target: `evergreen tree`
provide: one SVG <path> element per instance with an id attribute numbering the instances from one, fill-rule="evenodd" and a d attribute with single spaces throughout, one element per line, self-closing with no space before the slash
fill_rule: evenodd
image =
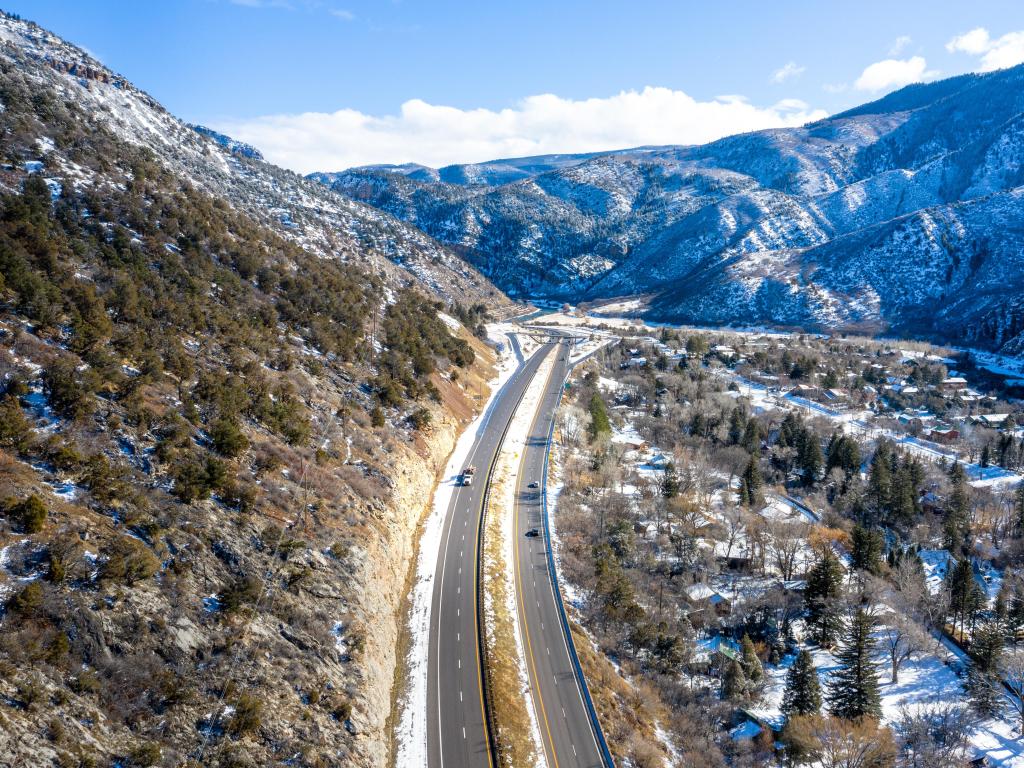
<path id="1" fill-rule="evenodd" d="M 760 490 L 763 483 L 757 457 L 751 456 L 741 478 L 740 493 L 740 501 L 747 506 L 752 507 L 759 505 L 762 497 Z"/>
<path id="2" fill-rule="evenodd" d="M 882 440 L 878 445 L 874 456 L 870 464 L 868 480 L 868 502 L 874 520 L 882 520 L 886 515 L 889 507 L 891 494 L 892 476 L 891 470 L 892 446 L 888 440 Z"/>
<path id="3" fill-rule="evenodd" d="M 761 432 L 760 425 L 756 419 L 751 419 L 747 421 L 741 441 L 742 446 L 751 454 L 755 454 L 760 450 Z"/>
<path id="4" fill-rule="evenodd" d="M 764 679 L 764 671 L 760 660 L 757 654 L 752 641 L 748 634 L 744 634 L 741 645 L 742 659 L 741 663 L 746 677 L 752 684 L 757 685 L 761 683 Z"/>
<path id="5" fill-rule="evenodd" d="M 728 440 L 730 445 L 736 445 L 741 442 L 746 426 L 746 415 L 742 407 L 737 405 L 733 409 L 730 414 L 728 432 Z"/>
<path id="6" fill-rule="evenodd" d="M 872 656 L 874 641 L 872 637 L 874 621 L 863 609 L 859 609 L 851 621 L 845 643 L 837 657 L 839 664 L 828 685 L 829 708 L 834 716 L 849 720 L 855 720 L 865 717 L 879 719 L 881 711 L 877 672 Z"/>
<path id="7" fill-rule="evenodd" d="M 858 524 L 854 526 L 852 533 L 852 553 L 851 557 L 854 568 L 876 574 L 881 571 L 882 557 L 884 545 L 884 541 L 881 531 L 874 529 L 870 530 Z"/>
<path id="8" fill-rule="evenodd" d="M 739 701 L 746 697 L 748 685 L 742 666 L 737 660 L 730 660 L 725 668 L 722 681 L 722 699 L 729 701 Z"/>
<path id="9" fill-rule="evenodd" d="M 903 463 L 893 475 L 890 487 L 889 502 L 886 511 L 885 520 L 890 526 L 906 530 L 912 526 L 919 510 L 918 495 L 918 485 L 915 481 L 919 468 L 915 462 L 907 460 Z"/>
<path id="10" fill-rule="evenodd" d="M 782 712 L 788 717 L 796 715 L 816 715 L 820 713 L 822 701 L 819 678 L 810 652 L 802 649 L 787 674 L 785 691 L 782 706 Z"/>
<path id="11" fill-rule="evenodd" d="M 999 669 L 1004 643 L 1002 628 L 994 621 L 979 626 L 973 635 L 969 650 L 972 663 L 968 671 L 965 689 L 971 700 L 971 706 L 982 716 L 991 716 L 998 712 L 1002 699 Z"/>
<path id="12" fill-rule="evenodd" d="M 954 553 L 959 552 L 963 549 L 969 535 L 970 521 L 970 501 L 967 481 L 963 466 L 957 461 L 952 468 L 950 477 L 951 483 L 951 492 L 947 505 L 944 526 L 945 547 Z"/>
<path id="13" fill-rule="evenodd" d="M 953 568 L 947 572 L 945 584 L 949 597 L 948 601 L 950 617 L 954 632 L 958 627 L 962 636 L 968 621 L 972 619 L 975 609 L 975 592 L 977 586 L 970 563 L 965 557 L 960 557 Z"/>
<path id="14" fill-rule="evenodd" d="M 588 406 L 591 417 L 591 421 L 588 429 L 591 441 L 591 443 L 603 435 L 611 434 L 611 427 L 605 404 L 600 395 L 595 392 L 591 398 Z"/>
<path id="15" fill-rule="evenodd" d="M 798 448 L 798 463 L 803 472 L 803 484 L 808 487 L 814 485 L 821 470 L 823 460 L 818 439 L 811 430 L 807 430 L 803 435 Z"/>
<path id="16" fill-rule="evenodd" d="M 817 643 L 823 647 L 831 647 L 834 643 L 842 624 L 839 605 L 843 576 L 842 568 L 836 555 L 829 549 L 823 549 L 821 556 L 808 573 L 804 596 L 808 612 L 808 624 Z"/>
<path id="17" fill-rule="evenodd" d="M 828 446 L 826 472 L 830 472 L 833 468 L 839 468 L 849 477 L 856 473 L 860 468 L 861 464 L 860 450 L 856 440 L 848 436 L 836 433 Z"/>
<path id="18" fill-rule="evenodd" d="M 1017 524 L 1019 529 L 1024 533 L 1024 481 L 1018 487 L 1016 494 L 1016 501 L 1015 505 L 1017 518 Z"/>
<path id="19" fill-rule="evenodd" d="M 680 488 L 680 484 L 676 469 L 674 462 L 669 461 L 666 466 L 663 481 L 661 487 L 662 496 L 665 498 L 673 498 L 678 495 Z"/>

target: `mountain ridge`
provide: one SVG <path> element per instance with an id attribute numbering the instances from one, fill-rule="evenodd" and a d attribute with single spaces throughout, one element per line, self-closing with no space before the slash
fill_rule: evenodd
<path id="1" fill-rule="evenodd" d="M 814 329 L 891 331 L 986 347 L 1014 354 L 1024 353 L 1024 323 L 1015 294 L 1024 287 L 1024 275 L 1017 256 L 1022 239 L 1016 222 L 1024 170 L 1024 65 L 1009 69 L 908 86 L 863 105 L 798 128 L 771 129 L 730 136 L 699 146 L 660 147 L 605 153 L 500 184 L 463 185 L 403 176 L 381 169 L 358 169 L 313 177 L 343 193 L 396 215 L 451 245 L 513 296 L 593 302 L 641 295 L 649 298 L 643 315 L 653 320 L 701 323 L 792 325 Z"/>

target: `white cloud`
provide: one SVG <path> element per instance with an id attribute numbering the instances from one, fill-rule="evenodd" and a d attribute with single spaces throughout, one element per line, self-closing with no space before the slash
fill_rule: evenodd
<path id="1" fill-rule="evenodd" d="M 974 55 L 981 55 L 988 49 L 991 44 L 990 38 L 987 29 L 979 27 L 961 35 L 955 37 L 946 44 L 947 51 L 952 52 L 959 51 Z"/>
<path id="2" fill-rule="evenodd" d="M 882 90 L 898 88 L 911 83 L 918 82 L 935 77 L 939 72 L 927 69 L 926 60 L 920 56 L 915 56 L 905 60 L 895 59 L 888 59 L 874 63 L 865 68 L 854 84 L 857 90 L 877 92 Z"/>
<path id="3" fill-rule="evenodd" d="M 826 83 L 822 85 L 822 89 L 826 92 L 832 94 L 838 94 L 847 91 L 849 87 L 846 83 Z"/>
<path id="4" fill-rule="evenodd" d="M 1024 62 L 1024 31 L 1011 32 L 993 40 L 986 28 L 979 27 L 951 39 L 946 46 L 948 52 L 961 52 L 981 57 L 981 71 L 992 71 L 1013 66 Z"/>
<path id="5" fill-rule="evenodd" d="M 901 53 L 912 43 L 912 38 L 907 35 L 902 35 L 895 39 L 889 50 L 888 55 L 892 57 L 898 56 Z"/>
<path id="6" fill-rule="evenodd" d="M 333 16 L 344 21 L 351 21 L 355 19 L 355 15 L 352 11 L 344 9 L 333 9 L 328 12 Z"/>
<path id="7" fill-rule="evenodd" d="M 803 73 L 807 67 L 797 65 L 794 61 L 790 61 L 773 73 L 771 79 L 773 83 L 782 83 L 789 79 L 796 77 Z"/>
<path id="8" fill-rule="evenodd" d="M 641 91 L 626 91 L 610 97 L 573 100 L 547 94 L 528 97 L 514 107 L 498 111 L 433 105 L 418 99 L 403 103 L 399 115 L 373 116 L 349 108 L 330 113 L 272 115 L 251 119 L 211 121 L 215 128 L 259 148 L 270 161 L 299 172 L 337 170 L 365 164 L 415 162 L 437 167 L 449 164 L 537 154 L 597 151 L 651 144 L 698 144 L 731 134 L 765 128 L 792 126 L 826 117 L 824 110 L 813 110 L 802 101 L 788 98 L 768 107 L 758 107 L 735 95 L 700 102 L 681 91 L 649 86 Z"/>

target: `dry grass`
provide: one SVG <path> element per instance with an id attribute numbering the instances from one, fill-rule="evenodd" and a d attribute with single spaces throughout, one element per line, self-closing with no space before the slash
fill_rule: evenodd
<path id="1" fill-rule="evenodd" d="M 489 691 L 503 693 L 491 696 L 490 706 L 496 731 L 495 738 L 498 747 L 497 764 L 504 767 L 535 765 L 537 761 L 535 746 L 531 737 L 533 728 L 527 702 L 528 691 L 522 689 L 519 654 L 514 619 L 508 608 L 514 597 L 514 585 L 508 582 L 501 517 L 510 513 L 500 503 L 501 493 L 492 492 L 485 519 L 484 546 L 484 584 L 487 613 L 487 655 L 484 667 L 487 671 Z M 496 471 L 495 492 L 500 484 L 513 482 L 507 462 L 500 461 Z M 520 695 L 509 695 L 520 690 Z"/>

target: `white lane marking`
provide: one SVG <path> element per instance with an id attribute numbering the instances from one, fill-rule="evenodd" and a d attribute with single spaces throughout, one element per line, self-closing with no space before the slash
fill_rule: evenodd
<path id="1" fill-rule="evenodd" d="M 463 735 L 464 741 L 466 738 L 466 729 L 464 725 L 462 728 Z"/>
<path id="2" fill-rule="evenodd" d="M 463 691 L 460 690 L 459 694 L 460 698 L 460 702 L 464 701 L 463 700 Z M 564 709 L 563 712 L 564 714 Z"/>
<path id="3" fill-rule="evenodd" d="M 458 668 L 461 669 L 461 659 L 458 659 Z"/>

